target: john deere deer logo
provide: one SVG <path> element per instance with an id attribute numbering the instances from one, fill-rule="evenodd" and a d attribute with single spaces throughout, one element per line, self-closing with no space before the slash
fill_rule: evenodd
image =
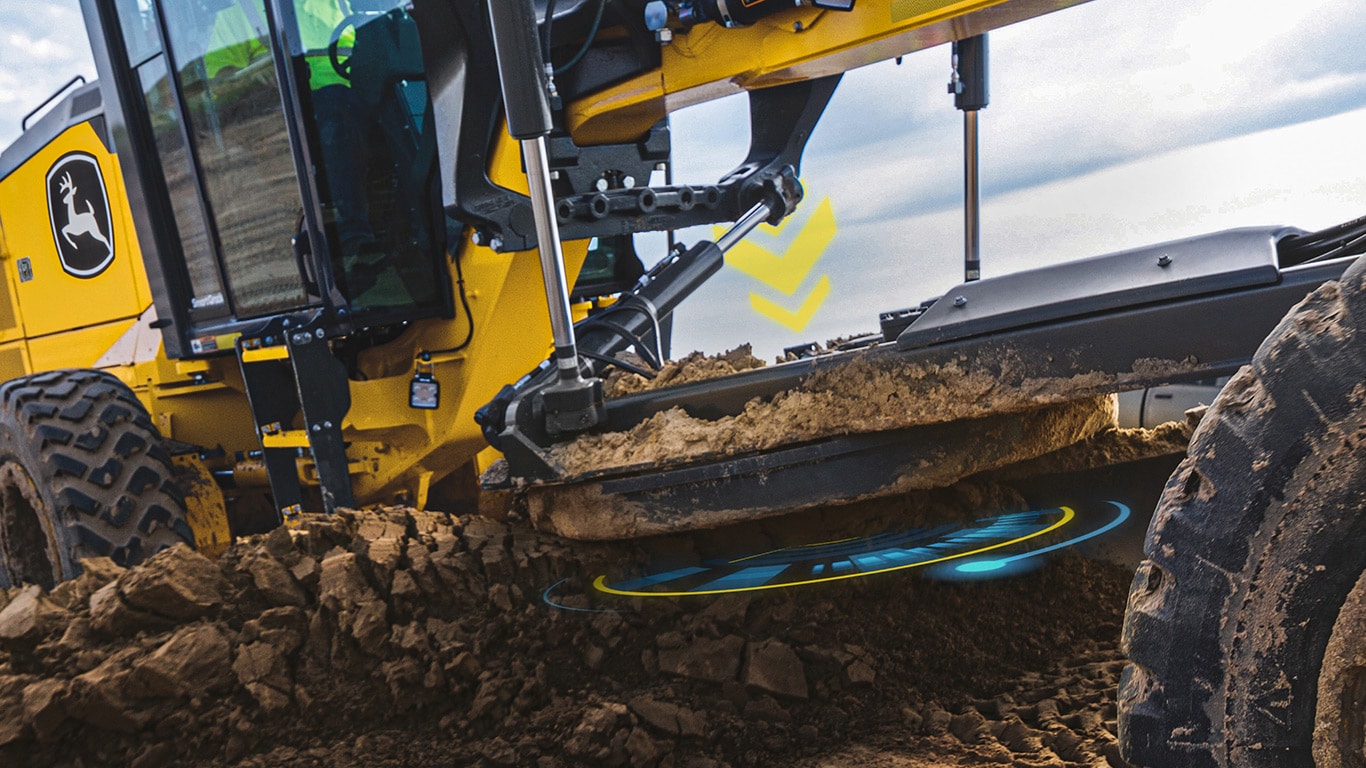
<path id="1" fill-rule="evenodd" d="M 47 174 L 48 205 L 54 240 L 61 265 L 65 272 L 79 278 L 92 278 L 102 273 L 114 259 L 115 250 L 112 238 L 112 221 L 104 183 L 98 162 L 93 156 L 82 152 L 73 152 L 64 156 L 56 162 Z"/>

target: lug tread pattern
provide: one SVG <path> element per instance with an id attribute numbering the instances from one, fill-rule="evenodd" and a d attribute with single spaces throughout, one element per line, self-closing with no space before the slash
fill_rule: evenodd
<path id="1" fill-rule="evenodd" d="M 1315 491 L 1324 472 L 1364 472 L 1359 443 L 1355 465 L 1332 467 L 1332 446 L 1350 445 L 1362 415 L 1360 396 L 1351 394 L 1366 378 L 1366 259 L 1336 282 L 1323 285 L 1288 313 L 1245 368 L 1229 382 L 1194 434 L 1187 456 L 1166 486 L 1150 526 L 1145 556 L 1130 591 L 1122 644 L 1130 660 L 1120 684 L 1120 739 L 1127 758 L 1136 765 L 1207 768 L 1312 766 L 1313 685 L 1318 662 L 1305 657 L 1316 641 L 1312 631 L 1288 622 L 1273 628 L 1253 607 L 1259 600 L 1280 599 L 1303 611 L 1314 611 L 1313 599 L 1353 567 L 1345 556 L 1323 574 L 1308 561 L 1289 568 L 1280 560 L 1308 540 L 1321 552 L 1335 547 L 1361 550 L 1362 516 L 1317 509 L 1311 525 L 1293 515 L 1296 504 L 1313 508 Z M 1274 675 L 1280 665 L 1313 663 L 1287 685 L 1269 684 L 1267 678 L 1241 671 L 1252 660 Z M 1268 629 L 1282 638 L 1268 651 Z M 1226 658 L 1243 659 L 1231 673 Z M 1346 494 L 1366 494 L 1349 483 Z"/>
<path id="2" fill-rule="evenodd" d="M 121 381 L 106 373 L 90 370 L 63 370 L 27 376 L 0 385 L 0 403 L 25 432 L 44 461 L 58 513 L 74 536 L 75 558 L 106 555 L 123 566 L 135 564 L 156 551 L 182 542 L 193 546 L 194 536 L 185 520 L 185 500 L 175 481 L 170 456 L 160 445 L 162 438 L 139 400 Z"/>

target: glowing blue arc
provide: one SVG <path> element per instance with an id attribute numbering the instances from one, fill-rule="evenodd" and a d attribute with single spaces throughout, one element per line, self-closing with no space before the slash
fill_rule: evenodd
<path id="1" fill-rule="evenodd" d="M 978 573 L 998 570 L 1011 563 L 1068 547 L 1111 531 L 1123 523 L 1129 518 L 1131 511 L 1127 505 L 1113 501 L 1107 501 L 1119 510 L 1119 514 L 1108 524 L 1095 530 L 1037 550 L 997 559 L 969 561 L 956 566 L 955 570 L 965 573 Z"/>

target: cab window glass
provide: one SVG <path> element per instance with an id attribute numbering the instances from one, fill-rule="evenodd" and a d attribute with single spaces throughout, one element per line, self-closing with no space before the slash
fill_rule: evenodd
<path id="1" fill-rule="evenodd" d="M 416 23 L 403 3 L 368 0 L 293 0 L 290 6 L 298 34 L 288 34 L 295 70 L 308 78 L 301 86 L 301 101 L 312 120 L 310 139 L 314 148 L 324 225 L 335 274 L 355 314 L 438 304 L 444 295 L 439 270 L 444 249 L 444 224 L 436 226 L 440 212 L 434 136 L 430 135 L 430 105 Z"/>
<path id="2" fill-rule="evenodd" d="M 161 51 L 160 34 L 157 25 L 155 6 L 152 0 L 121 0 L 116 6 L 126 50 L 130 65 L 137 66 Z"/>
<path id="3" fill-rule="evenodd" d="M 138 74 L 148 112 L 163 175 L 165 179 L 190 282 L 191 294 L 191 309 L 201 314 L 223 314 L 227 309 L 219 271 L 219 265 L 213 249 L 196 185 L 192 158 L 185 141 L 184 133 L 164 57 L 158 56 L 138 67 Z"/>
<path id="4" fill-rule="evenodd" d="M 199 159 L 199 171 L 216 228 L 223 264 L 236 313 L 240 318 L 301 306 L 306 298 L 291 247 L 301 213 L 291 149 L 281 107 L 265 12 L 261 0 L 202 0 L 164 3 L 162 9 L 186 111 L 184 115 Z"/>

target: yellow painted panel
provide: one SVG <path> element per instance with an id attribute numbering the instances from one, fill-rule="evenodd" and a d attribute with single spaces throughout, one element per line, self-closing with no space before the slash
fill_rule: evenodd
<path id="1" fill-rule="evenodd" d="M 27 374 L 29 369 L 26 357 L 26 351 L 23 342 L 16 342 L 0 347 L 0 383 Z"/>
<path id="2" fill-rule="evenodd" d="M 121 172 L 116 158 L 107 151 L 89 123 L 79 124 L 64 132 L 0 183 L 0 210 L 5 211 L 5 239 L 9 257 L 5 262 L 7 277 L 15 279 L 18 260 L 28 258 L 33 279 L 17 283 L 16 291 L 26 333 L 31 338 L 135 316 L 147 305 L 138 294 L 145 283 L 138 249 L 128 219 Z M 54 199 L 53 206 L 68 223 L 56 228 L 49 216 L 49 184 L 65 189 L 65 174 L 57 172 L 75 157 L 92 160 L 99 174 L 78 182 L 65 199 Z M 58 237 L 66 241 L 69 255 L 101 249 L 101 241 L 112 246 L 112 259 L 103 267 L 85 267 L 96 262 L 68 262 L 65 267 L 58 254 Z M 110 216 L 108 222 L 89 212 L 98 209 L 98 182 L 102 180 Z M 84 364 L 78 356 L 48 356 L 58 367 Z"/>
<path id="3" fill-rule="evenodd" d="M 45 371 L 63 368 L 89 368 L 133 325 L 133 318 L 64 333 L 59 333 L 29 340 L 29 354 L 33 371 Z"/>

